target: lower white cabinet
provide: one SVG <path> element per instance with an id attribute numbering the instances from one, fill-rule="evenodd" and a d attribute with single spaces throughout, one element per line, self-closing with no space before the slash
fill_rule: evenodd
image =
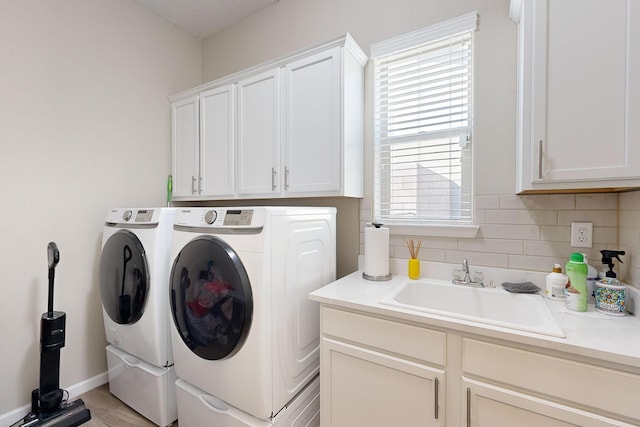
<path id="1" fill-rule="evenodd" d="M 445 334 L 428 330 L 324 307 L 321 312 L 322 324 L 321 357 L 321 424 L 326 427 L 381 426 L 445 426 L 445 374 L 443 368 L 436 366 L 444 363 Z M 403 352 L 397 353 L 392 350 L 397 347 L 405 347 Z M 400 337 L 406 344 L 398 343 Z"/>
<path id="2" fill-rule="evenodd" d="M 469 427 L 558 426 L 640 426 L 640 411 L 636 391 L 640 389 L 640 372 L 601 360 L 575 356 L 560 352 L 469 334 L 455 330 L 434 328 L 389 317 L 364 313 L 324 304 L 321 308 L 321 422 L 323 427 L 380 426 L 463 426 Z"/>
<path id="3" fill-rule="evenodd" d="M 578 426 L 587 427 L 626 426 L 630 427 L 634 425 L 609 418 L 598 413 L 579 409 L 509 389 L 490 384 L 463 378 L 462 385 L 465 396 L 463 398 L 465 405 L 463 409 L 463 416 L 466 426 L 481 427 L 543 426 L 548 427 L 563 427 Z"/>
<path id="4" fill-rule="evenodd" d="M 324 406 L 321 416 L 323 426 L 343 427 L 364 426 L 444 426 L 444 408 L 439 401 L 444 385 L 444 370 L 437 369 L 399 357 L 334 340 L 324 338 L 322 342 L 324 362 L 321 371 L 326 370 L 329 374 L 322 377 L 323 387 L 332 391 L 321 396 L 321 401 Z"/>

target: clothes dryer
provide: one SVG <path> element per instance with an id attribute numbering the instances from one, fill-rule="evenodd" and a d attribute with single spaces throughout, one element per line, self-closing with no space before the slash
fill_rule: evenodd
<path id="1" fill-rule="evenodd" d="M 155 423 L 162 426 L 171 424 L 177 417 L 175 398 L 175 375 L 169 326 L 168 281 L 173 220 L 177 208 L 128 208 L 108 209 L 106 214 L 100 261 L 99 284 L 106 338 L 110 345 L 106 348 L 110 391 L 130 406 Z"/>
<path id="2" fill-rule="evenodd" d="M 209 401 L 221 401 L 260 420 L 272 420 L 319 373 L 319 307 L 308 299 L 308 293 L 335 280 L 336 247 L 335 238 L 336 208 L 290 207 L 245 207 L 239 208 L 201 208 L 179 209 L 175 217 L 171 257 L 173 261 L 170 280 L 172 326 L 171 331 L 177 377 L 212 397 Z M 179 402 L 193 399 L 178 396 L 178 412 L 182 425 L 182 411 L 192 410 Z M 178 387 L 177 394 L 190 388 Z"/>

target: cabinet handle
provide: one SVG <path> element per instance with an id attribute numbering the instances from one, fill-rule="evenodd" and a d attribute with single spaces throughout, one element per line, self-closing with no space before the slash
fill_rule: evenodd
<path id="1" fill-rule="evenodd" d="M 202 187 L 202 183 L 203 179 L 202 176 L 199 175 L 198 178 L 198 194 L 202 193 L 203 188 Z"/>
<path id="2" fill-rule="evenodd" d="M 439 380 L 436 376 L 435 381 L 435 419 L 439 419 Z"/>
<path id="3" fill-rule="evenodd" d="M 471 427 L 471 389 L 467 387 L 466 395 L 467 393 L 467 400 L 466 404 L 467 414 L 466 413 L 467 417 L 466 423 L 467 427 Z"/>
<path id="4" fill-rule="evenodd" d="M 192 194 L 196 194 L 197 193 L 196 186 L 196 177 L 194 176 L 192 176 Z"/>
<path id="5" fill-rule="evenodd" d="M 542 154 L 543 144 L 543 140 L 539 140 L 538 143 L 538 179 L 542 179 L 542 161 L 543 163 Z"/>
<path id="6" fill-rule="evenodd" d="M 288 190 L 289 188 L 289 175 L 290 171 L 288 167 L 285 167 L 285 190 Z"/>
<path id="7" fill-rule="evenodd" d="M 271 175 L 272 181 L 272 191 L 275 191 L 276 189 L 276 172 L 275 167 L 272 167 Z"/>

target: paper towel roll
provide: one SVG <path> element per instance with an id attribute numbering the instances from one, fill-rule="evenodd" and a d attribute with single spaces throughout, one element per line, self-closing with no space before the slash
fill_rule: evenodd
<path id="1" fill-rule="evenodd" d="M 391 280 L 391 275 L 389 272 L 389 229 L 381 226 L 365 227 L 365 256 L 363 278 L 370 280 Z"/>

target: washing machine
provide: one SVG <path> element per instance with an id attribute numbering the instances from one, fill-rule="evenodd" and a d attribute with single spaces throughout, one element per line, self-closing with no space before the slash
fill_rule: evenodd
<path id="1" fill-rule="evenodd" d="M 173 221 L 177 208 L 119 208 L 108 210 L 106 214 L 100 259 L 99 284 L 106 338 L 109 344 L 106 348 L 110 392 L 159 426 L 170 425 L 177 417 L 177 406 L 175 396 L 175 384 L 176 376 L 173 364 L 169 323 L 169 290 L 170 255 Z"/>
<path id="2" fill-rule="evenodd" d="M 176 372 L 180 385 L 177 389 L 178 413 L 181 425 L 194 418 L 188 412 L 204 410 L 182 402 L 197 402 L 201 405 L 217 402 L 272 425 L 282 409 L 295 406 L 293 401 L 319 374 L 319 307 L 308 299 L 308 293 L 335 280 L 336 247 L 335 238 L 336 208 L 292 207 L 243 207 L 239 208 L 199 208 L 179 209 L 175 216 L 171 257 L 173 261 L 170 277 L 170 308 L 172 320 L 171 332 Z M 242 423 L 228 410 L 220 421 L 203 416 L 198 425 L 232 426 L 253 424 Z M 318 392 L 317 387 L 309 392 L 313 402 Z M 188 394 L 209 396 L 192 398 Z"/>

